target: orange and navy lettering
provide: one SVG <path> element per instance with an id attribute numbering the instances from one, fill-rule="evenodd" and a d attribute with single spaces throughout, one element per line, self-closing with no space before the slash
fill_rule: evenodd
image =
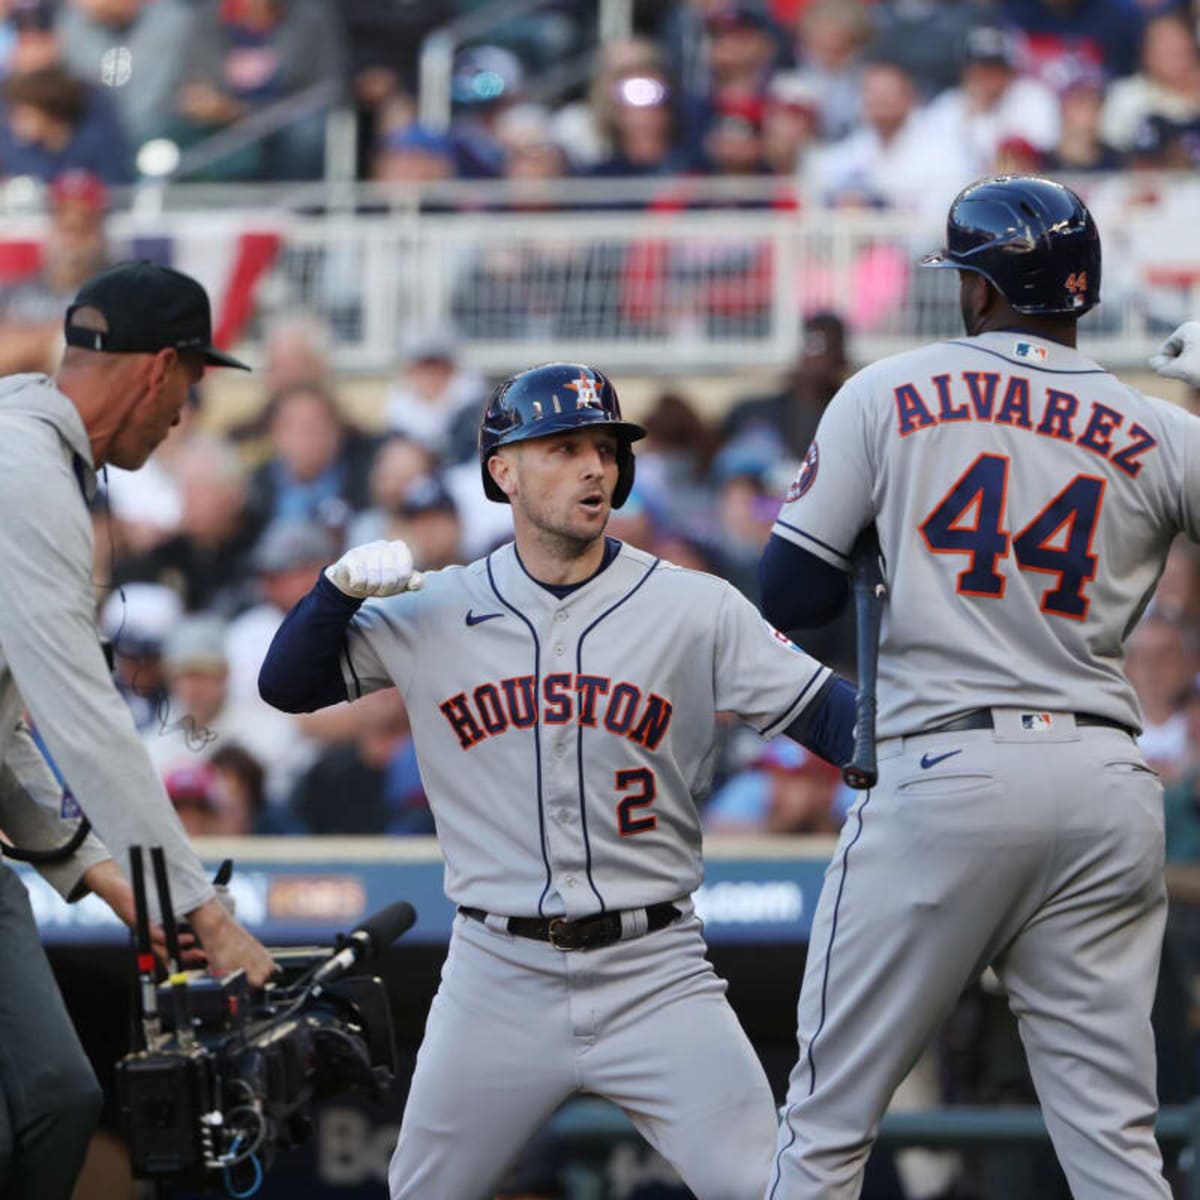
<path id="1" fill-rule="evenodd" d="M 478 685 L 469 692 L 461 690 L 438 705 L 465 751 L 489 738 L 499 736 L 511 729 L 527 729 L 537 724 L 562 725 L 573 723 L 590 729 L 602 726 L 614 735 L 625 737 L 651 751 L 658 750 L 674 716 L 671 701 L 655 693 L 645 693 L 637 685 L 627 682 L 614 683 L 606 676 L 560 673 L 543 677 L 541 711 L 535 702 L 537 690 L 535 676 L 526 675 Z"/>
<path id="2" fill-rule="evenodd" d="M 935 411 L 929 407 L 915 383 L 907 382 L 894 388 L 898 435 L 903 437 L 942 425 L 970 421 L 1005 425 L 1080 446 L 1106 459 L 1130 478 L 1138 478 L 1145 456 L 1158 447 L 1157 439 L 1137 421 L 1125 429 L 1125 415 L 1118 410 L 1094 401 L 1084 402 L 1074 393 L 1046 385 L 1038 394 L 1027 377 L 1017 374 L 1003 378 L 999 372 L 963 371 L 959 379 L 945 373 L 931 377 L 929 383 L 939 400 Z"/>

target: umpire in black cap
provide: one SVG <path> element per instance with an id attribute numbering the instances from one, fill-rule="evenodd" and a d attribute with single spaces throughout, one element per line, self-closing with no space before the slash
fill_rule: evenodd
<path id="1" fill-rule="evenodd" d="M 127 923 L 133 922 L 132 890 L 122 871 L 132 844 L 164 847 L 176 915 L 188 918 L 213 970 L 245 969 L 252 983 L 262 984 L 275 968 L 270 955 L 218 902 L 107 670 L 96 627 L 92 577 L 93 537 L 88 508 L 101 464 L 139 468 L 178 419 L 189 389 L 208 365 L 243 366 L 212 346 L 208 297 L 196 280 L 146 261 L 115 266 L 84 284 L 65 316 L 65 353 L 56 379 L 28 374 L 0 378 L 0 766 L 0 828 L 22 847 L 45 852 L 66 847 L 77 822 L 63 819 L 63 793 L 40 756 L 22 716 L 27 711 L 95 831 L 71 852 L 37 866 L 49 883 L 69 902 L 94 891 Z M 0 865 L 0 1117 L 0 1195 L 7 1200 L 69 1200 L 99 1111 L 99 1089 L 67 1014 L 42 950 L 25 888 L 13 871 Z"/>

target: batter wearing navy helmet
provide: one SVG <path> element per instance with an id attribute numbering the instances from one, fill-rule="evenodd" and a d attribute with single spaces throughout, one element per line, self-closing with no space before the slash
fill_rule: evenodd
<path id="1" fill-rule="evenodd" d="M 432 1005 L 389 1177 L 392 1200 L 471 1200 L 486 1195 L 532 1133 L 570 1094 L 589 1093 L 614 1100 L 701 1200 L 760 1200 L 771 1169 L 777 1116 L 766 1078 L 710 964 L 691 898 L 702 877 L 697 803 L 709 787 L 716 711 L 733 711 L 766 738 L 784 731 L 837 763 L 848 755 L 854 692 L 765 623 L 751 604 L 722 579 L 679 568 L 604 535 L 610 510 L 623 504 L 633 483 L 639 426 L 623 419 L 614 387 L 602 373 L 581 364 L 547 364 L 516 375 L 496 389 L 483 415 L 478 445 L 486 495 L 513 508 L 514 540 L 477 562 L 416 577 L 403 543 L 378 543 L 348 551 L 285 620 L 259 676 L 263 697 L 289 711 L 302 711 L 394 685 L 403 692 L 446 866 L 445 890 L 459 910 L 439 990 Z"/>
<path id="2" fill-rule="evenodd" d="M 964 989 L 990 964 L 1007 990 L 1054 1146 L 1075 1196 L 1087 1200 L 1165 1200 L 1169 1195 L 1155 1138 L 1155 1055 L 1150 1021 L 1165 917 L 1162 787 L 1137 748 L 1140 708 L 1122 669 L 1122 643 L 1150 599 L 1175 534 L 1200 540 L 1200 423 L 1181 409 L 1125 386 L 1076 348 L 1076 322 L 1100 300 L 1101 246 L 1092 214 L 1070 189 L 1042 177 L 999 177 L 968 186 L 950 209 L 947 248 L 923 265 L 958 270 L 965 335 L 882 360 L 849 379 L 822 417 L 809 470 L 781 511 L 762 560 L 764 610 L 785 630 L 823 621 L 844 601 L 850 550 L 863 529 L 876 527 L 888 586 L 879 654 L 878 782 L 851 810 L 817 908 L 798 1010 L 799 1059 L 793 1071 L 768 1196 L 772 1200 L 848 1200 L 859 1195 L 864 1165 L 888 1099 Z"/>

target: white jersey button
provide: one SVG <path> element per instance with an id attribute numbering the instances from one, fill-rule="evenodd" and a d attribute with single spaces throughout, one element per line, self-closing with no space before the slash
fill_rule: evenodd
<path id="1" fill-rule="evenodd" d="M 568 888 L 575 888 L 577 881 L 574 875 L 567 875 L 564 880 L 565 883 Z"/>
<path id="2" fill-rule="evenodd" d="M 555 621 L 563 622 L 569 619 L 568 613 L 564 610 L 561 610 L 555 613 Z"/>
<path id="3" fill-rule="evenodd" d="M 564 647 L 562 643 L 558 643 L 553 646 L 553 651 L 556 656 L 562 656 L 564 652 Z"/>

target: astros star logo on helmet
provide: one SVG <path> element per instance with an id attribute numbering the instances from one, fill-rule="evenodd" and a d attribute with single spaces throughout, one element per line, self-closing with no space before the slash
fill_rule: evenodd
<path id="1" fill-rule="evenodd" d="M 563 386 L 577 392 L 577 407 L 601 407 L 601 400 L 596 388 L 596 380 L 581 371 L 577 379 L 566 382 Z"/>

